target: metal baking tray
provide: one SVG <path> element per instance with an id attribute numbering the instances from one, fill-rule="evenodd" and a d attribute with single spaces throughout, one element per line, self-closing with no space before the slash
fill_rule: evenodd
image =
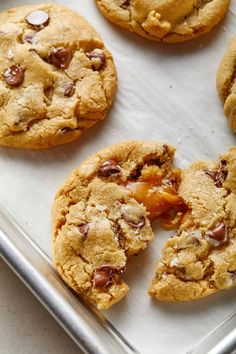
<path id="1" fill-rule="evenodd" d="M 94 0 L 66 1 L 57 1 L 77 11 L 88 19 L 99 32 L 115 59 L 119 80 L 119 88 L 116 100 L 106 120 L 92 128 L 77 141 L 71 144 L 44 151 L 29 151 L 0 148 L 0 254 L 70 335 L 85 353 L 101 354 L 122 353 L 161 354 L 181 354 L 185 353 L 200 354 L 231 354 L 236 352 L 236 330 L 235 299 L 236 289 L 220 293 L 195 302 L 180 304 L 165 304 L 151 300 L 146 294 L 162 246 L 171 233 L 159 230 L 158 225 L 153 225 L 156 236 L 155 241 L 140 255 L 129 261 L 125 278 L 131 289 L 127 297 L 108 311 L 99 312 L 85 304 L 71 291 L 66 287 L 54 270 L 51 259 L 51 234 L 50 207 L 56 191 L 69 172 L 78 166 L 87 156 L 112 143 L 130 139 L 146 139 L 168 141 L 177 147 L 176 165 L 184 167 L 192 161 L 199 159 L 214 159 L 235 143 L 235 137 L 230 131 L 223 113 L 223 109 L 215 88 L 215 79 L 217 67 L 229 41 L 236 31 L 236 3 L 232 2 L 229 13 L 219 26 L 209 34 L 192 42 L 178 45 L 164 45 L 148 41 L 108 23 L 101 15 L 96 7 Z M 33 0 L 9 0 L 0 2 L 0 10 L 25 3 L 38 3 Z"/>

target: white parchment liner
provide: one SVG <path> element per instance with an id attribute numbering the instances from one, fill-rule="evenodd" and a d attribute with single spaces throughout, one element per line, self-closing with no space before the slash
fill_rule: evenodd
<path id="1" fill-rule="evenodd" d="M 236 142 L 236 138 L 229 130 L 215 87 L 215 79 L 217 67 L 230 39 L 236 32 L 236 4 L 232 3 L 229 13 L 221 25 L 210 34 L 192 42 L 178 45 L 165 45 L 145 40 L 107 22 L 99 12 L 93 0 L 57 1 L 78 11 L 88 19 L 99 32 L 115 59 L 119 80 L 119 91 L 114 105 L 107 119 L 88 131 L 82 138 L 71 144 L 41 152 L 21 151 L 4 148 L 0 148 L 0 200 L 12 213 L 32 238 L 48 255 L 51 251 L 51 238 L 50 207 L 57 189 L 69 172 L 75 168 L 89 155 L 110 144 L 130 139 L 140 139 L 163 140 L 170 142 L 177 148 L 176 164 L 181 167 L 187 166 L 189 162 L 199 159 L 214 159 Z M 106 316 L 121 333 L 143 354 L 181 354 L 186 351 L 223 320 L 235 307 L 236 290 L 221 293 L 196 302 L 180 304 L 166 304 L 152 301 L 146 294 L 161 247 L 165 241 L 167 234 L 154 226 L 157 238 L 142 255 L 133 258 L 129 263 L 126 278 L 131 289 L 127 298 L 106 312 Z M 25 3 L 36 3 L 38 1 L 0 0 L 0 10 Z"/>

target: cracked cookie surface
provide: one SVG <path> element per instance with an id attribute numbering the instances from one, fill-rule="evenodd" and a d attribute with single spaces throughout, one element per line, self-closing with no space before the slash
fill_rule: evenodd
<path id="1" fill-rule="evenodd" d="M 182 178 L 178 192 L 190 209 L 176 235 L 168 240 L 162 252 L 162 258 L 157 264 L 156 272 L 149 291 L 150 295 L 162 301 L 188 301 L 203 297 L 224 289 L 228 289 L 236 286 L 236 161 L 236 148 L 231 148 L 226 154 L 222 155 L 217 163 L 209 162 L 197 162 L 182 173 Z"/>
<path id="2" fill-rule="evenodd" d="M 235 82 L 236 74 L 236 36 L 231 41 L 221 62 L 218 69 L 217 76 L 217 89 L 220 97 L 224 105 L 224 110 L 230 127 L 236 134 L 236 80 Z"/>
<path id="3" fill-rule="evenodd" d="M 112 57 L 97 33 L 89 23 L 78 14 L 62 6 L 53 4 L 42 4 L 31 6 L 23 6 L 5 11 L 0 14 L 0 69 L 1 73 L 0 86 L 0 145 L 20 148 L 41 149 L 70 142 L 78 138 L 82 132 L 104 118 L 114 98 L 116 90 L 116 73 Z"/>
<path id="4" fill-rule="evenodd" d="M 190 40 L 204 33 L 208 32 L 222 19 L 228 8 L 231 0 L 142 0 L 96 0 L 97 4 L 104 15 L 112 22 L 120 26 L 128 29 L 148 39 L 172 43 Z"/>
<path id="5" fill-rule="evenodd" d="M 128 286 L 122 279 L 121 275 L 125 270 L 127 259 L 131 256 L 137 254 L 146 248 L 148 242 L 154 238 L 149 219 L 151 213 L 156 217 L 157 211 L 153 206 L 159 204 L 158 211 L 166 211 L 169 205 L 180 203 L 173 186 L 176 182 L 177 173 L 172 167 L 174 149 L 169 145 L 152 142 L 145 142 L 129 141 L 117 145 L 111 146 L 87 159 L 81 166 L 70 175 L 57 194 L 52 209 L 54 230 L 53 251 L 55 264 L 59 273 L 67 284 L 88 301 L 94 304 L 100 309 L 106 309 L 124 297 L 128 291 Z M 149 211 L 136 197 L 137 193 L 148 202 Z M 154 187 L 153 176 L 155 176 L 156 182 Z M 147 194 L 147 185 L 151 187 Z"/>

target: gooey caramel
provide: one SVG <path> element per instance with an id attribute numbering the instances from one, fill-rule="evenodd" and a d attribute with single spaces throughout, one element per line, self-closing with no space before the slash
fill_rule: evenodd
<path id="1" fill-rule="evenodd" d="M 136 181 L 129 180 L 125 186 L 130 190 L 132 197 L 140 203 L 143 203 L 149 213 L 150 220 L 154 220 L 158 218 L 161 218 L 162 225 L 167 228 L 175 227 L 179 225 L 188 209 L 182 198 L 178 194 L 178 189 L 180 181 L 180 170 L 175 169 L 171 174 L 163 176 L 159 174 L 153 174 L 142 176 Z"/>

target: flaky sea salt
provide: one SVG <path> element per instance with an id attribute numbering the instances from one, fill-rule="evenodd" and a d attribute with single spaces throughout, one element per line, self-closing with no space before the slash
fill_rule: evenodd
<path id="1" fill-rule="evenodd" d="M 14 55 L 13 56 L 13 52 L 12 49 L 9 49 L 7 53 L 7 57 L 8 59 L 12 59 Z"/>
<path id="2" fill-rule="evenodd" d="M 178 264 L 178 260 L 179 259 L 175 258 L 171 260 L 170 263 L 170 267 L 173 267 L 178 265 L 179 263 Z"/>
<path id="3" fill-rule="evenodd" d="M 165 280 L 167 277 L 167 273 L 165 271 L 162 275 L 162 279 Z"/>
<path id="4" fill-rule="evenodd" d="M 97 204 L 96 207 L 97 210 L 102 211 L 104 211 L 108 208 L 106 206 Z"/>

